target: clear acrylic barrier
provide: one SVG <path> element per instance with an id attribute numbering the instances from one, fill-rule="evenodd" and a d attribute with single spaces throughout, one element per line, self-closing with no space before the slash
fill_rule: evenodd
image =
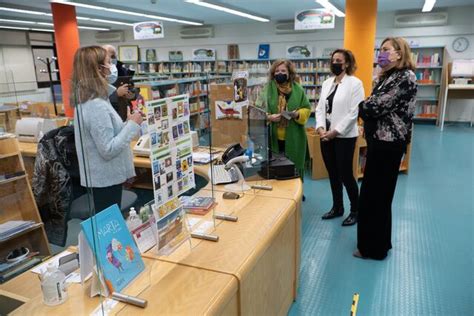
<path id="1" fill-rule="evenodd" d="M 79 213 L 70 214 L 86 220 L 81 223 L 81 230 L 84 236 L 79 238 L 81 260 L 81 272 L 86 276 L 89 272 L 93 272 L 92 280 L 86 282 L 84 288 L 86 295 L 100 295 L 100 303 L 95 312 L 105 314 L 114 307 L 104 297 L 110 297 L 113 291 L 138 296 L 151 285 L 151 274 L 154 269 L 159 269 L 159 261 L 144 259 L 141 254 L 146 246 L 137 244 L 133 232 L 142 228 L 142 233 L 152 239 L 156 236 L 153 232 L 153 214 L 146 207 L 142 210 L 137 207 L 137 217 L 126 220 L 130 206 L 136 205 L 136 194 L 129 190 L 124 189 L 123 184 L 134 175 L 133 156 L 130 142 L 138 138 L 141 131 L 139 125 L 130 118 L 124 123 L 109 101 L 110 95 L 116 90 L 107 85 L 103 78 L 83 78 L 71 84 L 72 97 L 74 109 L 74 128 L 75 144 L 78 160 L 75 172 L 78 176 L 75 191 L 84 191 L 73 201 L 80 204 L 80 207 L 70 211 Z M 146 240 L 152 244 L 154 240 Z"/>

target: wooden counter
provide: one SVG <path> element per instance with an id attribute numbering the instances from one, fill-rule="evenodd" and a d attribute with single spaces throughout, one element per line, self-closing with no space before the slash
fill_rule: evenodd
<path id="1" fill-rule="evenodd" d="M 224 200 L 222 196 L 225 187 L 208 185 L 199 191 L 199 195 L 214 196 L 218 202 L 215 212 L 238 215 L 238 222 L 213 221 L 212 212 L 203 217 L 189 216 L 194 219 L 215 223 L 209 228 L 208 232 L 219 236 L 219 242 L 214 242 L 192 239 L 191 248 L 189 243 L 184 243 L 169 256 L 158 256 L 154 249 L 143 255 L 149 271 L 149 285 L 145 287 L 137 285 L 135 281 L 126 289 L 125 293 L 131 292 L 149 300 L 146 310 L 120 304 L 113 311 L 128 314 L 181 314 L 194 315 L 203 314 L 236 315 L 286 315 L 292 302 L 296 299 L 300 258 L 301 208 L 302 182 L 298 179 L 284 181 L 266 180 L 264 182 L 273 186 L 273 191 L 257 190 L 248 190 L 239 200 Z M 32 280 L 31 272 L 28 272 L 0 286 L 0 290 L 23 296 L 30 301 L 17 310 L 18 314 L 39 313 L 62 313 L 89 314 L 98 304 L 98 298 L 89 299 L 80 285 L 71 285 L 68 302 L 56 308 L 47 307 L 42 303 L 39 288 L 24 286 L 29 282 L 39 284 L 39 280 Z M 134 157 L 135 167 L 150 168 L 149 158 Z M 33 156 L 35 144 L 22 143 L 21 150 L 23 154 Z M 207 178 L 208 166 L 195 166 L 196 173 Z"/>

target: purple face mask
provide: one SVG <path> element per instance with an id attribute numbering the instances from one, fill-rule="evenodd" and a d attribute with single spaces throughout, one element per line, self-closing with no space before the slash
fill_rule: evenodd
<path id="1" fill-rule="evenodd" d="M 378 56 L 377 61 L 378 65 L 383 68 L 390 64 L 391 62 L 389 59 L 390 52 L 386 51 L 384 52 L 380 52 Z"/>

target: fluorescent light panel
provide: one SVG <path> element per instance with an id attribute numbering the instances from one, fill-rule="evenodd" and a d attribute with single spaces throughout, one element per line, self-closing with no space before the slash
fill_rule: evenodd
<path id="1" fill-rule="evenodd" d="M 201 6 L 220 11 L 224 12 L 243 17 L 261 22 L 269 22 L 270 20 L 266 18 L 247 13 L 233 9 L 222 6 L 222 5 L 204 1 L 198 0 L 186 0 L 186 2 Z"/>
<path id="2" fill-rule="evenodd" d="M 422 12 L 430 12 L 433 8 L 436 2 L 436 0 L 425 0 L 424 7 L 423 5 Z"/>
<path id="3" fill-rule="evenodd" d="M 0 19 L 0 22 L 18 23 L 21 24 L 36 24 L 36 22 L 28 21 L 15 20 L 7 19 Z"/>
<path id="4" fill-rule="evenodd" d="M 54 24 L 52 23 L 43 22 L 27 21 L 18 20 L 4 19 L 0 19 L 0 22 L 15 23 L 24 24 L 35 25 L 54 26 Z M 78 26 L 79 29 L 99 30 L 102 31 L 108 31 L 111 29 L 107 28 L 94 27 L 84 26 Z M 45 30 L 48 31 L 50 30 Z"/>
<path id="5" fill-rule="evenodd" d="M 334 13 L 336 16 L 341 17 L 345 17 L 345 13 L 341 11 L 338 9 L 327 0 L 316 0 L 316 2 L 323 6 L 325 9 L 330 11 Z"/>
<path id="6" fill-rule="evenodd" d="M 189 21 L 181 19 L 165 17 L 156 15 L 142 13 L 130 11 L 119 9 L 110 8 L 87 4 L 82 3 L 78 2 L 61 0 L 51 0 L 51 2 L 64 4 L 79 7 L 83 7 L 89 9 L 99 10 L 128 15 L 142 17 L 167 21 L 175 22 L 184 24 L 195 25 L 203 25 L 202 23 Z"/>
<path id="7" fill-rule="evenodd" d="M 22 27 L 4 26 L 0 26 L 0 29 L 11 29 L 15 30 L 34 31 L 54 32 L 54 30 L 50 29 L 40 29 L 34 28 Z"/>

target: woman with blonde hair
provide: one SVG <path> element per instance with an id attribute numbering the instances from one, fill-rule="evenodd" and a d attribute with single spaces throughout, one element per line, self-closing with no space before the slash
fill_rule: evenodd
<path id="1" fill-rule="evenodd" d="M 354 253 L 355 257 L 383 260 L 387 255 L 392 246 L 391 239 L 392 217 L 392 201 L 394 196 L 400 164 L 411 138 L 412 128 L 412 120 L 415 108 L 415 99 L 417 91 L 416 78 L 414 71 L 415 65 L 411 57 L 411 51 L 406 41 L 402 38 L 389 37 L 382 41 L 378 58 L 378 64 L 381 68 L 381 73 L 369 97 L 359 105 L 359 113 L 364 122 L 364 129 L 367 142 L 367 152 L 366 165 L 359 198 L 358 238 L 357 249 Z"/>
<path id="2" fill-rule="evenodd" d="M 77 49 L 74 57 L 72 87 L 72 98 L 71 103 L 75 108 L 75 117 L 74 124 L 76 148 L 79 162 L 81 185 L 92 189 L 95 211 L 99 212 L 113 204 L 118 204 L 120 208 L 122 192 L 122 184 L 129 178 L 135 176 L 132 152 L 129 144 L 133 138 L 139 135 L 142 118 L 139 112 L 131 114 L 128 109 L 127 121 L 123 122 L 109 101 L 108 84 L 107 78 L 111 75 L 111 62 L 106 50 L 99 46 L 90 46 Z"/>
<path id="3" fill-rule="evenodd" d="M 283 153 L 294 163 L 301 177 L 303 178 L 307 149 L 307 142 L 306 138 L 305 125 L 311 113 L 310 104 L 302 87 L 297 81 L 297 75 L 293 63 L 288 60 L 281 59 L 275 61 L 270 68 L 269 77 L 269 81 L 265 88 L 263 93 L 266 99 L 267 107 L 267 117 L 271 125 L 271 151 Z"/>

